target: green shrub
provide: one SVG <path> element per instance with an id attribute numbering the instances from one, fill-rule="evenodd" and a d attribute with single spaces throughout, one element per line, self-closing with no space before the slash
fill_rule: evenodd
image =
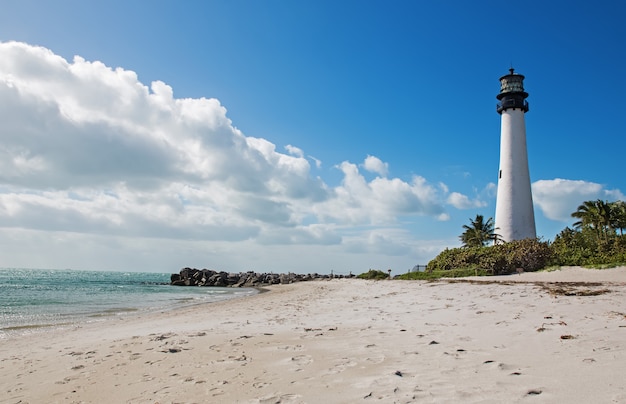
<path id="1" fill-rule="evenodd" d="M 393 279 L 410 280 L 433 280 L 443 278 L 453 278 L 473 276 L 484 276 L 489 275 L 489 272 L 485 270 L 474 268 L 476 269 L 469 268 L 465 269 L 456 269 L 439 271 L 423 272 L 411 272 L 397 276 Z"/>
<path id="2" fill-rule="evenodd" d="M 563 231 L 556 236 L 550 246 L 552 253 L 552 265 L 567 266 L 596 266 L 609 265 L 616 266 L 626 261 L 626 236 L 613 234 L 604 239 L 599 237 L 593 229 L 589 228 L 584 228 L 578 231 L 566 227 Z"/>
<path id="3" fill-rule="evenodd" d="M 524 239 L 487 247 L 457 248 L 445 250 L 427 264 L 427 272 L 448 271 L 461 268 L 473 271 L 481 270 L 494 274 L 505 274 L 515 272 L 517 268 L 521 268 L 525 271 L 536 271 L 545 267 L 552 261 L 552 252 L 548 243 L 535 239 Z"/>
<path id="4" fill-rule="evenodd" d="M 381 271 L 382 270 L 376 270 L 370 269 L 369 271 L 361 274 L 357 276 L 357 278 L 364 279 L 388 279 L 389 277 L 389 273 Z"/>

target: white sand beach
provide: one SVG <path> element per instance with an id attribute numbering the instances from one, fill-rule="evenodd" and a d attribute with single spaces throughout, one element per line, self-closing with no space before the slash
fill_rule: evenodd
<path id="1" fill-rule="evenodd" d="M 466 278 L 461 282 L 331 280 L 272 286 L 268 293 L 171 312 L 99 322 L 72 329 L 0 340 L 0 403 L 331 403 L 626 403 L 626 267 L 601 270 L 566 268 L 552 272 L 481 278 Z"/>

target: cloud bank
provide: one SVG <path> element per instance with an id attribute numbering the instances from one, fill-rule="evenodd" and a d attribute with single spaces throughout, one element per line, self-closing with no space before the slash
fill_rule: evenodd
<path id="1" fill-rule="evenodd" d="M 214 98 L 175 98 L 173 88 L 157 80 L 148 86 L 140 82 L 135 72 L 85 60 L 77 56 L 70 62 L 45 48 L 17 42 L 0 43 L 0 227 L 36 231 L 167 239 L 243 242 L 252 241 L 265 245 L 347 245 L 346 250 L 354 250 L 354 240 L 362 239 L 364 247 L 396 244 L 390 251 L 406 250 L 406 233 L 400 241 L 393 232 L 385 233 L 407 217 L 430 216 L 436 219 L 447 218 L 447 206 L 464 208 L 474 206 L 467 197 L 430 184 L 425 178 L 414 176 L 410 182 L 388 177 L 388 164 L 369 154 L 360 164 L 345 161 L 335 167 L 344 177 L 336 187 L 326 184 L 315 172 L 323 163 L 294 145 L 286 145 L 282 154 L 269 140 L 244 135 L 228 118 L 226 108 Z M 367 180 L 360 169 L 377 174 L 375 179 Z M 383 228 L 372 233 L 372 225 Z"/>

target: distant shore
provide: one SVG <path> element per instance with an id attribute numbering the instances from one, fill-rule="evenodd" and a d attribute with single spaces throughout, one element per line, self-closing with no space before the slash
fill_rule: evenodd
<path id="1" fill-rule="evenodd" d="M 470 403 L 533 402 L 626 402 L 626 267 L 598 270 L 573 267 L 550 272 L 453 280 L 423 281 L 332 279 L 266 287 L 270 292 L 239 299 L 163 312 L 113 319 L 68 330 L 4 340 L 0 358 L 0 402 L 101 402 L 114 393 L 116 401 L 137 403 L 202 402 L 249 403 L 459 402 Z"/>

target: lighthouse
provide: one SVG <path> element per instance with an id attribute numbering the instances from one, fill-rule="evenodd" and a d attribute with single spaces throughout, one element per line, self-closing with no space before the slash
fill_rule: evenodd
<path id="1" fill-rule="evenodd" d="M 500 77 L 501 89 L 496 98 L 500 101 L 497 105 L 497 111 L 501 116 L 500 160 L 498 178 L 497 194 L 495 218 L 495 231 L 499 236 L 500 240 L 506 242 L 528 238 L 536 238 L 536 232 L 529 171 L 526 140 L 525 114 L 530 109 L 526 100 L 529 94 L 524 91 L 523 82 L 524 76 L 516 73 L 512 67 L 508 74 Z"/>

